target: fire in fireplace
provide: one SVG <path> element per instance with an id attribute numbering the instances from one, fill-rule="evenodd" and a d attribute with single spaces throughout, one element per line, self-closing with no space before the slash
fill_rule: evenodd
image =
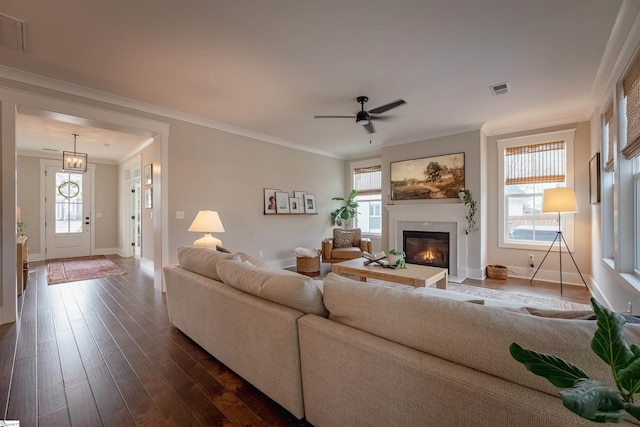
<path id="1" fill-rule="evenodd" d="M 406 254 L 406 262 L 416 264 L 446 268 L 449 269 L 449 232 L 406 231 L 403 231 L 403 249 Z"/>

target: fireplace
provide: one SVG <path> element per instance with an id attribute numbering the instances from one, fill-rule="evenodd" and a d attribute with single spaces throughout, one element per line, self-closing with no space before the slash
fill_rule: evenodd
<path id="1" fill-rule="evenodd" d="M 449 269 L 450 255 L 449 232 L 443 232 L 403 230 L 403 249 L 406 254 L 406 262 L 409 263 L 446 268 Z"/>

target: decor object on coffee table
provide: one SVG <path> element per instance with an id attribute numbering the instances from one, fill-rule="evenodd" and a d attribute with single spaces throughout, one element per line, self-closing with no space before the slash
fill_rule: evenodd
<path id="1" fill-rule="evenodd" d="M 558 230 L 554 239 L 538 267 L 530 280 L 531 283 L 557 241 L 559 250 L 560 289 L 562 294 L 563 289 L 562 270 L 562 243 L 564 243 L 565 247 L 573 262 L 583 282 L 588 289 L 586 282 L 580 271 L 574 258 L 569 249 L 566 241 L 563 235 L 561 225 L 561 213 L 578 213 L 578 205 L 573 187 L 561 187 L 557 188 L 544 189 L 542 213 L 558 212 Z"/>
<path id="2" fill-rule="evenodd" d="M 219 215 L 216 211 L 207 210 L 199 212 L 189 228 L 188 231 L 193 232 L 205 232 L 205 236 L 195 241 L 193 245 L 197 247 L 203 247 L 213 249 L 215 250 L 217 245 L 222 246 L 222 241 L 219 239 L 212 236 L 211 233 L 219 233 L 225 231 L 220 219 Z"/>
<path id="3" fill-rule="evenodd" d="M 372 253 L 372 246 L 371 239 L 361 237 L 361 229 L 345 229 L 335 228 L 333 231 L 333 237 L 323 240 L 322 245 L 322 262 L 328 263 L 341 262 L 346 260 L 360 258 L 364 252 Z"/>
<path id="4" fill-rule="evenodd" d="M 406 268 L 406 260 L 405 262 L 406 255 L 404 251 L 394 249 L 390 249 L 389 252 L 388 259 L 389 265 L 393 265 L 397 267 L 398 268 Z"/>

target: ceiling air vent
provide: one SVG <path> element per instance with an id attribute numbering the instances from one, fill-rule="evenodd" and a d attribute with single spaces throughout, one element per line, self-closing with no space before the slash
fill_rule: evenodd
<path id="1" fill-rule="evenodd" d="M 505 94 L 509 92 L 509 84 L 510 83 L 506 82 L 505 83 L 497 84 L 490 87 L 491 91 L 491 92 L 494 96 L 496 95 L 500 95 Z"/>
<path id="2" fill-rule="evenodd" d="M 22 51 L 25 51 L 25 40 L 24 36 L 25 26 L 25 22 L 4 14 L 0 14 L 0 45 Z"/>

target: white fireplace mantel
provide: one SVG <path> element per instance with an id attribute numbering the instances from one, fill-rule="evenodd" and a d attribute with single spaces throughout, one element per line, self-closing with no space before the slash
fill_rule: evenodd
<path id="1" fill-rule="evenodd" d="M 465 232 L 467 207 L 461 203 L 441 203 L 437 204 L 397 204 L 384 206 L 388 211 L 389 238 L 388 243 L 390 248 L 402 248 L 403 230 L 422 231 L 445 231 L 450 233 L 450 257 L 451 263 L 449 280 L 459 282 L 467 278 L 467 254 L 468 244 Z"/>

